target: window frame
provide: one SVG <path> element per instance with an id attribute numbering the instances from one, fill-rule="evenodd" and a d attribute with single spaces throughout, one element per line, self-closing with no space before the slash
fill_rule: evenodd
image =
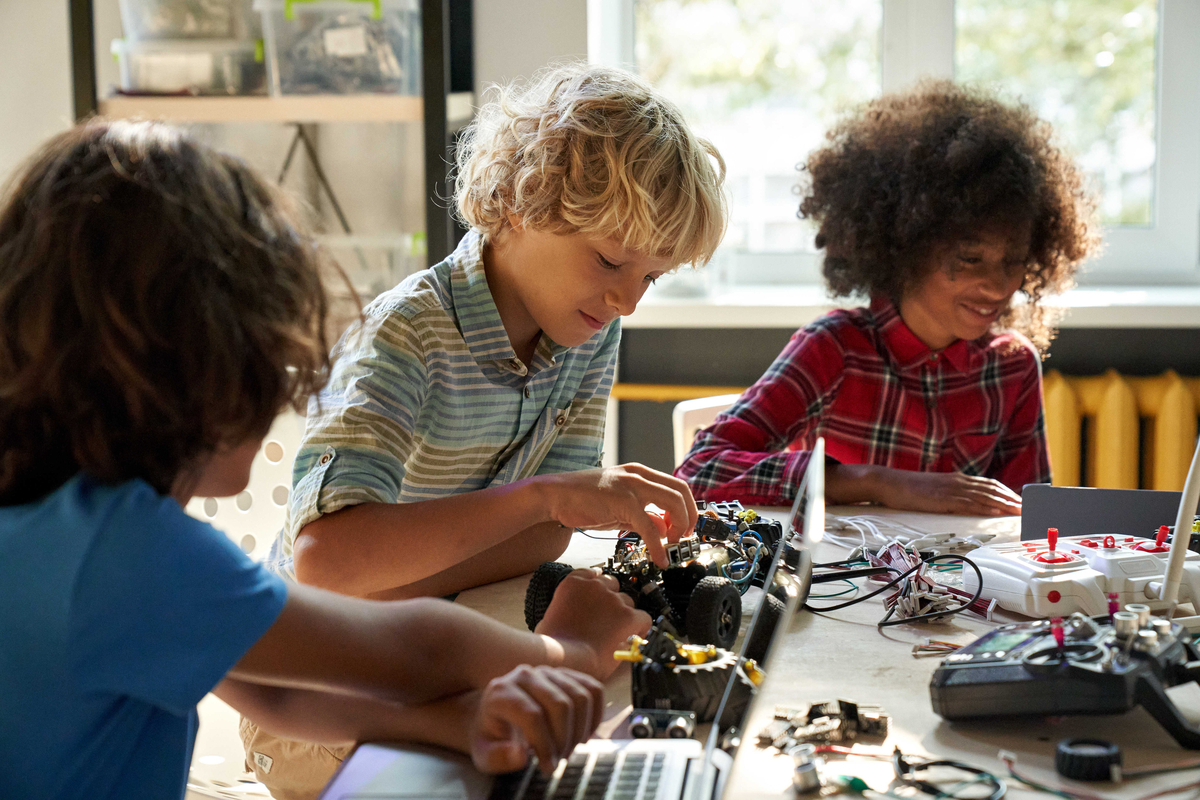
<path id="1" fill-rule="evenodd" d="M 1200 133 L 1200 4 L 1190 0 L 1158 0 L 1154 192 L 1151 224 L 1143 226 L 1104 226 L 1104 248 L 1079 274 L 1080 285 L 1155 285 L 1200 284 Z M 880 83 L 884 92 L 899 90 L 922 76 L 953 78 L 955 29 L 954 0 L 882 0 Z M 820 253 L 752 253 L 720 250 L 712 267 L 728 280 L 741 285 L 820 283 Z M 634 0 L 587 0 L 588 56 L 591 62 L 634 69 Z"/>

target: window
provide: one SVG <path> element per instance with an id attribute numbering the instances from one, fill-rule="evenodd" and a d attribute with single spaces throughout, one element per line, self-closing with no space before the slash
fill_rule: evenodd
<path id="1" fill-rule="evenodd" d="M 1019 97 L 1054 125 L 1062 143 L 1075 153 L 1101 199 L 1106 248 L 1081 277 L 1082 283 L 1200 283 L 1200 66 L 1200 3 L 1182 0 L 842 0 L 837 3 L 801 3 L 794 0 L 589 0 L 589 50 L 593 60 L 634 67 L 680 105 L 695 128 L 717 144 L 729 165 L 730 231 L 712 268 L 717 279 L 731 284 L 808 283 L 819 280 L 819 254 L 812 249 L 813 228 L 796 218 L 798 166 L 841 110 L 886 91 L 903 88 L 922 75 L 953 77 L 993 85 L 1006 97 Z"/>

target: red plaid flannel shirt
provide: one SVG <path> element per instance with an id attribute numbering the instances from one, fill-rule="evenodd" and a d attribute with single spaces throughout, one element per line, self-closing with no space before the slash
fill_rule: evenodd
<path id="1" fill-rule="evenodd" d="M 958 472 L 995 478 L 1019 493 L 1024 484 L 1051 480 L 1043 415 L 1040 358 L 1029 341 L 1016 332 L 992 333 L 973 341 L 960 340 L 938 353 L 928 349 L 906 325 L 891 302 L 877 297 L 868 308 L 833 311 L 797 332 L 764 375 L 709 427 L 701 431 L 675 474 L 688 482 L 697 500 L 740 500 L 745 504 L 790 505 L 816 439 L 824 436 L 827 457 L 839 463 L 867 464 L 926 472 Z"/>

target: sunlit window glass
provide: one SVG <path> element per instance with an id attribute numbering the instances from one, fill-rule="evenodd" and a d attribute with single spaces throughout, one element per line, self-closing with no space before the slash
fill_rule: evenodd
<path id="1" fill-rule="evenodd" d="M 1101 196 L 1102 219 L 1109 224 L 1148 225 L 1152 220 L 1154 196 L 1156 60 L 1158 3 L 1147 0 L 956 0 L 956 76 L 959 80 L 984 82 L 997 86 L 1009 96 L 1020 96 L 1055 127 L 1062 140 L 1077 156 Z"/>
<path id="2" fill-rule="evenodd" d="M 640 73 L 679 105 L 694 128 L 717 146 L 727 162 L 731 220 L 724 247 L 755 253 L 812 251 L 813 229 L 797 220 L 797 166 L 822 139 L 825 129 L 848 107 L 879 94 L 881 0 L 841 0 L 835 3 L 798 2 L 794 0 L 636 0 L 636 60 Z"/>

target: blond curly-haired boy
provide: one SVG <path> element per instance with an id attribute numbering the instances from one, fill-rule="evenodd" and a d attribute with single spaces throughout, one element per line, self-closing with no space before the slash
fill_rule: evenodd
<path id="1" fill-rule="evenodd" d="M 678 109 L 638 77 L 616 69 L 572 65 L 547 70 L 531 83 L 498 88 L 468 128 L 457 153 L 456 210 L 470 229 L 451 257 L 378 297 L 337 346 L 331 381 L 312 406 L 295 469 L 289 520 L 274 547 L 277 567 L 298 581 L 353 595 L 382 599 L 445 594 L 527 572 L 564 552 L 574 528 L 634 530 L 643 536 L 653 557 L 665 565 L 664 539 L 675 542 L 697 522 L 696 505 L 685 482 L 635 463 L 600 469 L 605 410 L 615 373 L 621 317 L 633 312 L 650 283 L 683 263 L 699 267 L 710 259 L 725 230 L 724 162 L 713 146 L 690 131 Z M 305 797 L 331 773 L 342 753 L 266 739 L 251 727 L 243 731 L 250 763 L 271 763 L 274 775 L 258 773 L 279 797 Z M 302 785 L 285 792 L 287 765 Z M 661 518 L 646 512 L 650 503 L 668 512 Z"/>

